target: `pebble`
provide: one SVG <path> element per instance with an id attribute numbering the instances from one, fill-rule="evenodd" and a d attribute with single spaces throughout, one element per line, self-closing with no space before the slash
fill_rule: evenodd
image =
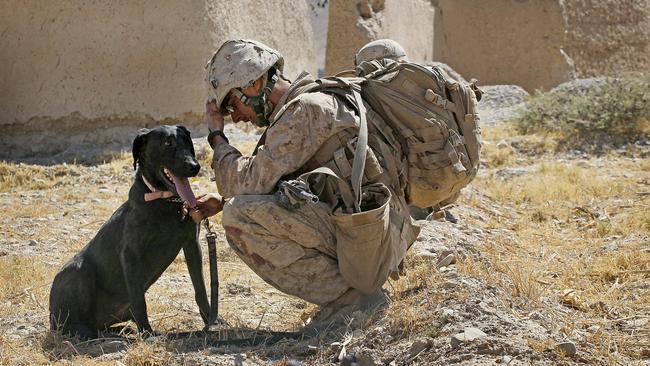
<path id="1" fill-rule="evenodd" d="M 504 140 L 502 140 L 498 142 L 496 146 L 498 148 L 496 149 L 501 149 L 512 148 L 510 144 L 506 141 Z"/>
<path id="2" fill-rule="evenodd" d="M 37 246 L 39 244 L 36 240 L 32 239 L 30 241 L 29 239 L 28 245 L 31 246 Z"/>
<path id="3" fill-rule="evenodd" d="M 446 318 L 453 317 L 455 313 L 455 312 L 453 309 L 443 308 L 440 311 L 440 315 L 442 318 Z"/>
<path id="4" fill-rule="evenodd" d="M 452 264 L 456 263 L 456 258 L 454 254 L 449 254 L 444 257 L 440 259 L 437 263 L 437 268 L 446 267 Z"/>
<path id="5" fill-rule="evenodd" d="M 102 201 L 102 200 L 95 198 L 94 198 L 90 201 L 93 203 L 101 203 Z"/>
<path id="6" fill-rule="evenodd" d="M 427 340 L 420 339 L 413 342 L 410 348 L 409 354 L 409 358 L 415 357 L 417 355 L 421 352 L 425 350 L 430 347 L 429 342 L 425 341 Z"/>
<path id="7" fill-rule="evenodd" d="M 600 331 L 601 327 L 596 325 L 593 325 L 587 328 L 588 333 L 589 332 L 592 333 L 596 333 Z"/>
<path id="8" fill-rule="evenodd" d="M 574 343 L 570 342 L 563 342 L 556 345 L 555 348 L 560 351 L 566 356 L 570 357 L 574 356 L 577 352 L 577 349 Z"/>
<path id="9" fill-rule="evenodd" d="M 110 190 L 106 187 L 101 187 L 97 190 L 101 193 L 108 193 L 109 191 Z"/>
<path id="10" fill-rule="evenodd" d="M 466 327 L 464 332 L 456 334 L 451 337 L 451 344 L 452 348 L 458 347 L 461 343 L 474 341 L 474 340 L 486 338 L 488 336 L 484 332 L 477 328 L 473 327 Z"/>

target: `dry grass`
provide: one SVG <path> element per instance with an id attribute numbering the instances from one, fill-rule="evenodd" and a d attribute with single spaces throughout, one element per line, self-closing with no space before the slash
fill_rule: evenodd
<path id="1" fill-rule="evenodd" d="M 529 169 L 528 173 L 503 179 L 490 169 L 473 183 L 498 209 L 485 209 L 486 222 L 472 222 L 488 229 L 508 229 L 508 235 L 499 230 L 481 250 L 487 259 L 486 263 L 476 263 L 469 259 L 459 265 L 461 270 L 507 289 L 517 303 L 554 313 L 567 336 L 576 338 L 590 326 L 597 325 L 601 330 L 584 340 L 583 346 L 592 354 L 612 362 L 620 359 L 613 352 L 637 359 L 650 350 L 647 326 L 630 326 L 625 322 L 650 318 L 650 247 L 647 240 L 650 235 L 650 197 L 642 192 L 648 192 L 648 162 L 613 156 L 603 159 L 589 159 L 579 164 L 575 161 L 558 162 L 556 156 L 528 159 L 525 152 L 514 149 L 505 164 L 517 161 Z M 551 307 L 559 302 L 567 312 L 556 313 Z M 496 137 L 493 144 L 502 138 L 497 130 L 488 134 Z M 471 204 L 482 207 L 475 199 Z"/>
<path id="2" fill-rule="evenodd" d="M 485 128 L 484 168 L 473 184 L 479 193 L 464 202 L 482 213 L 482 221 L 468 216 L 467 222 L 489 232 L 488 240 L 480 247 L 482 258 L 467 257 L 457 264 L 459 271 L 480 278 L 487 284 L 505 289 L 505 303 L 511 303 L 515 312 L 527 313 L 533 311 L 546 313 L 553 319 L 560 332 L 577 341 L 579 349 L 603 363 L 615 364 L 625 356 L 638 361 L 650 354 L 650 335 L 642 321 L 650 316 L 650 248 L 648 244 L 650 231 L 650 163 L 649 159 L 635 160 L 613 153 L 606 157 L 577 160 L 559 160 L 562 156 L 554 155 L 556 140 L 553 135 L 537 135 L 521 138 L 514 129 Z M 113 364 L 93 357 L 90 344 L 85 351 L 70 341 L 47 332 L 47 306 L 49 285 L 59 267 L 86 243 L 125 198 L 133 176 L 131 156 L 123 153 L 100 166 L 61 165 L 48 167 L 0 163 L 0 197 L 3 201 L 3 241 L 11 245 L 0 250 L 0 364 Z M 388 286 L 394 300 L 385 313 L 390 333 L 397 339 L 421 335 L 438 336 L 436 309 L 444 299 L 436 290 L 444 281 L 430 263 L 409 256 L 407 275 Z M 147 296 L 152 326 L 162 332 L 201 328 L 201 323 L 193 299 L 192 286 L 161 284 L 154 284 Z M 122 362 L 132 365 L 162 365 L 171 362 L 169 345 L 162 342 L 138 341 L 126 348 Z M 227 246 L 219 243 L 220 277 L 249 286 L 253 294 L 263 294 L 269 289 L 259 280 L 244 282 L 252 274 Z M 270 294 L 265 303 L 240 297 L 221 302 L 221 314 L 234 325 L 257 326 L 239 316 L 243 305 L 260 319 L 273 300 Z M 209 180 L 211 151 L 198 152 L 203 168 L 200 176 L 192 181 L 197 194 L 217 191 Z M 25 317 L 38 328 L 39 336 L 17 337 L 9 332 L 11 321 L 25 322 Z M 181 254 L 162 277 L 186 275 L 186 265 Z M 527 173 L 504 179 L 496 171 L 513 166 L 529 169 Z M 530 347 L 544 351 L 551 346 L 550 340 L 530 340 Z M 219 215 L 211 219 L 213 230 L 223 235 Z M 239 147 L 243 153 L 250 153 L 256 144 L 250 142 Z M 22 245 L 33 237 L 40 243 L 34 247 Z M 460 299 L 468 295 L 461 292 L 452 295 Z M 297 307 L 287 310 L 291 314 L 301 312 Z M 586 331 L 593 326 L 599 327 L 597 331 Z M 280 329 L 282 319 L 273 327 Z M 89 195 L 98 200 L 89 203 Z"/>
<path id="3" fill-rule="evenodd" d="M 415 334 L 424 333 L 433 337 L 438 331 L 433 324 L 433 320 L 438 316 L 435 310 L 437 306 L 442 299 L 436 295 L 435 290 L 442 282 L 442 278 L 439 273 L 431 268 L 431 263 L 409 255 L 406 261 L 408 267 L 406 275 L 395 281 L 390 281 L 390 286 L 392 302 L 385 313 L 389 326 L 389 330 L 392 335 L 399 337 L 408 337 Z"/>

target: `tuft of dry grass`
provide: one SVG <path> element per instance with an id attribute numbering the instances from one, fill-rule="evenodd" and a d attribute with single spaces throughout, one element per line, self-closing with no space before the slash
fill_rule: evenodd
<path id="1" fill-rule="evenodd" d="M 441 300 L 433 290 L 442 283 L 442 278 L 439 273 L 431 268 L 431 263 L 409 255 L 406 261 L 407 270 L 406 275 L 391 283 L 390 287 L 393 300 L 385 313 L 389 326 L 390 333 L 398 337 L 407 337 L 420 333 L 428 333 L 432 337 L 437 331 L 432 324 L 437 315 L 435 311 L 436 307 Z"/>
<path id="2" fill-rule="evenodd" d="M 138 342 L 128 349 L 125 360 L 127 366 L 165 366 L 169 364 L 171 360 L 171 355 L 167 352 L 164 341 L 160 340 L 161 341 L 153 341 Z"/>

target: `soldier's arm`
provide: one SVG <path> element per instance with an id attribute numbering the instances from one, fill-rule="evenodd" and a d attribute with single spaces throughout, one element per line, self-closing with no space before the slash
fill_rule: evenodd
<path id="1" fill-rule="evenodd" d="M 270 192 L 282 176 L 294 172 L 308 161 L 331 134 L 331 120 L 325 117 L 328 110 L 333 108 L 333 103 L 330 96 L 324 96 L 322 105 L 316 105 L 300 100 L 292 104 L 267 132 L 266 143 L 259 148 L 255 156 L 244 156 L 233 146 L 224 143 L 216 145 L 213 157 L 212 167 L 215 171 L 216 182 L 220 194 L 227 198 L 242 194 L 265 194 Z"/>

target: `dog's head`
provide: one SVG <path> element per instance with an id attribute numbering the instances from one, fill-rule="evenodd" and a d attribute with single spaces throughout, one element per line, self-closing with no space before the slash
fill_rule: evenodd
<path id="1" fill-rule="evenodd" d="M 158 190 L 169 190 L 182 197 L 189 186 L 187 178 L 196 176 L 200 170 L 200 166 L 196 159 L 193 144 L 188 130 L 183 126 L 169 126 L 165 125 L 150 129 L 142 129 L 134 140 L 132 149 L 134 169 L 139 169 L 141 174 Z"/>

